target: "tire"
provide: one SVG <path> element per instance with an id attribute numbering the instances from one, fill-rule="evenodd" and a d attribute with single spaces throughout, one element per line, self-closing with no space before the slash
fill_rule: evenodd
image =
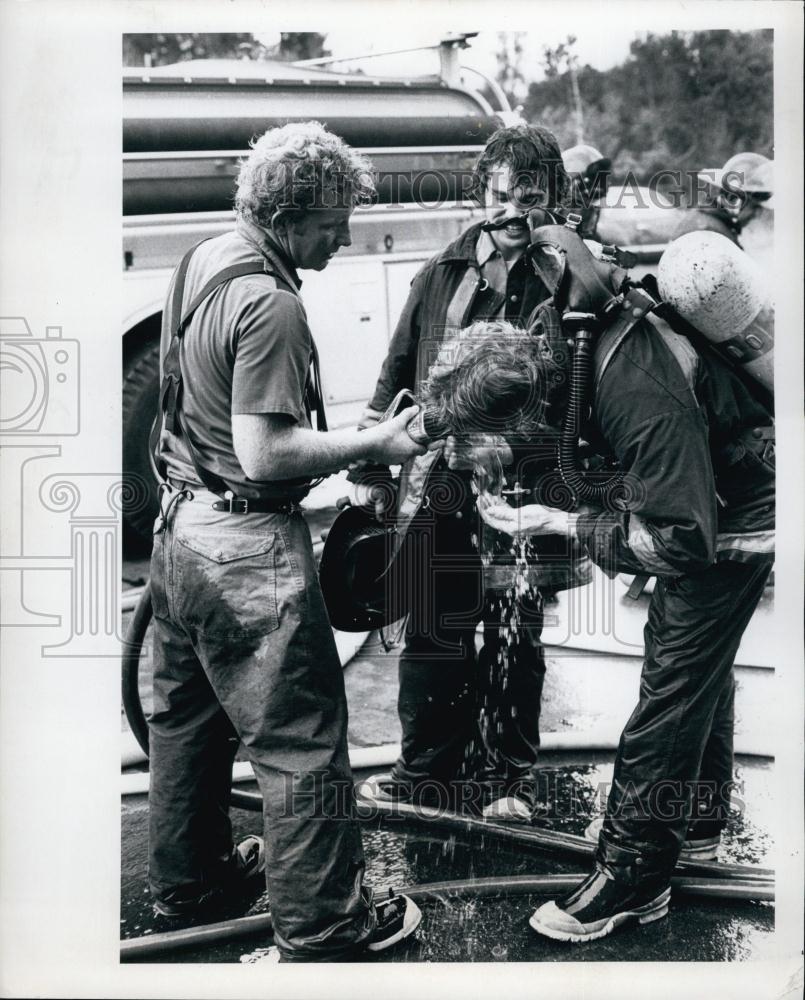
<path id="1" fill-rule="evenodd" d="M 122 665 L 122 699 L 125 715 L 135 739 L 147 757 L 149 753 L 149 732 L 140 694 L 140 661 L 148 630 L 153 617 L 153 613 L 149 581 L 145 587 L 137 605 L 127 631 L 123 648 Z M 261 812 L 263 806 L 262 797 L 259 793 L 255 793 L 232 790 L 230 801 L 231 806 L 249 811 Z"/>
<path id="2" fill-rule="evenodd" d="M 152 467 L 148 446 L 151 426 L 157 411 L 159 390 L 159 334 L 157 328 L 151 328 L 134 349 L 124 353 L 122 409 L 123 421 L 122 450 L 124 491 L 123 496 L 123 515 L 128 538 L 149 548 L 154 520 L 158 511 L 157 484 Z"/>

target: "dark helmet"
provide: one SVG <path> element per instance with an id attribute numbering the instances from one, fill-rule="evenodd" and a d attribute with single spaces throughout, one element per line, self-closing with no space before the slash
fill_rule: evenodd
<path id="1" fill-rule="evenodd" d="M 405 612 L 392 607 L 389 567 L 395 552 L 396 529 L 378 522 L 371 510 L 358 506 L 346 506 L 336 518 L 327 534 L 319 568 L 320 583 L 331 624 L 336 629 L 347 632 L 370 631 L 392 623 L 402 617 Z"/>

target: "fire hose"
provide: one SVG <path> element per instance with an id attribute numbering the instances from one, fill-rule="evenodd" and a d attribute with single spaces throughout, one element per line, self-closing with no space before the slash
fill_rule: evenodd
<path id="1" fill-rule="evenodd" d="M 422 806 L 379 801 L 369 801 L 361 795 L 361 783 L 357 782 L 358 817 L 365 820 L 382 816 L 391 817 L 404 822 L 426 823 L 435 827 L 506 840 L 533 849 L 590 857 L 596 846 L 584 838 L 564 832 L 524 825 L 500 823 Z M 139 681 L 140 656 L 152 614 L 149 585 L 145 586 L 129 628 L 123 656 L 123 702 L 126 715 L 134 736 L 147 758 L 148 750 L 148 729 L 140 698 Z M 756 866 L 707 861 L 678 862 L 677 870 L 723 880 L 746 880 L 771 883 L 774 877 L 773 870 Z M 261 794 L 232 790 L 231 805 L 252 811 L 263 811 Z M 131 777 L 142 779 L 148 776 L 139 774 Z M 148 790 L 144 784 L 137 791 Z"/>
<path id="2" fill-rule="evenodd" d="M 273 930 L 270 912 L 192 928 L 124 940 L 120 952 L 121 962 L 147 960 L 176 950 L 213 945 L 255 935 L 269 936 Z M 442 901 L 445 896 L 481 896 L 542 894 L 553 895 L 568 892 L 587 876 L 585 872 L 564 875 L 518 876 L 503 876 L 439 882 L 401 888 L 400 892 L 415 901 Z M 762 882 L 698 878 L 681 876 L 672 878 L 671 884 L 674 891 L 693 896 L 759 902 L 774 901 L 773 884 Z"/>
<path id="3" fill-rule="evenodd" d="M 425 822 L 435 827 L 496 838 L 539 850 L 591 857 L 596 846 L 582 837 L 563 832 L 524 826 L 519 827 L 401 803 L 361 802 L 358 784 L 358 817 L 365 820 L 381 815 L 404 821 Z M 772 870 L 755 866 L 699 861 L 679 863 L 671 885 L 676 891 L 695 896 L 748 901 L 774 901 L 774 874 Z M 272 929 L 270 912 L 186 929 L 125 940 L 121 943 L 121 962 L 145 960 L 182 949 L 202 947 L 257 935 L 271 935 Z M 404 888 L 400 891 L 416 900 L 441 900 L 445 895 L 558 894 L 568 891 L 586 876 L 578 874 L 535 876 L 508 876 L 442 882 Z M 146 585 L 139 601 L 127 635 L 123 660 L 123 703 L 132 732 L 146 755 L 148 751 L 148 730 L 139 693 L 139 661 L 151 615 L 150 587 Z M 232 805 L 251 810 L 260 810 L 263 804 L 260 794 L 232 791 Z"/>

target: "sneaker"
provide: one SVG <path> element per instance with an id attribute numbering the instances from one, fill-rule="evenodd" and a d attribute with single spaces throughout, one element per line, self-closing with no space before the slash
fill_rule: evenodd
<path id="1" fill-rule="evenodd" d="M 422 916 L 420 909 L 408 896 L 395 894 L 390 890 L 388 899 L 376 903 L 377 926 L 363 946 L 370 952 L 380 952 L 392 946 L 411 935 L 419 926 Z"/>
<path id="2" fill-rule="evenodd" d="M 482 812 L 483 818 L 497 820 L 521 822 L 529 822 L 531 818 L 531 809 L 525 800 L 514 795 L 510 795 L 497 799 L 485 806 Z"/>
<path id="3" fill-rule="evenodd" d="M 667 916 L 671 887 L 655 880 L 636 885 L 615 881 L 603 872 L 596 870 L 569 895 L 558 902 L 550 901 L 539 907 L 529 920 L 530 926 L 539 933 L 552 939 L 573 942 L 583 942 L 602 938 L 621 925 L 635 920 L 642 925 Z"/>
<path id="4" fill-rule="evenodd" d="M 370 804 L 387 803 L 391 804 L 398 803 L 427 806 L 433 808 L 451 808 L 453 789 L 446 785 L 440 785 L 434 780 L 426 780 L 420 783 L 419 787 L 412 783 L 395 779 L 389 771 L 370 776 L 356 783 L 355 790 L 359 801 Z"/>
<path id="5" fill-rule="evenodd" d="M 369 802 L 382 802 L 386 803 L 409 802 L 411 798 L 410 789 L 393 779 L 390 772 L 383 772 L 371 776 L 361 781 L 356 784 L 356 792 L 359 799 L 363 799 Z"/>
<path id="6" fill-rule="evenodd" d="M 710 838 L 694 839 L 685 839 L 679 854 L 679 860 L 689 862 L 717 860 L 717 855 L 721 840 L 720 834 Z M 597 842 L 604 822 L 604 816 L 597 816 L 584 831 L 584 838 L 592 842 Z"/>
<path id="7" fill-rule="evenodd" d="M 404 895 L 397 895 L 390 889 L 389 898 L 376 903 L 375 908 L 377 923 L 370 936 L 357 947 L 358 952 L 365 950 L 379 952 L 391 947 L 414 933 L 421 921 L 421 912 L 413 900 Z M 257 950 L 252 954 L 241 957 L 240 962 L 251 964 L 271 964 L 287 962 L 288 960 L 275 945 Z M 327 961 L 356 961 L 356 950 L 353 949 L 343 954 L 329 957 Z"/>
<path id="8" fill-rule="evenodd" d="M 243 889 L 257 876 L 265 873 L 265 854 L 263 838 L 256 836 L 249 836 L 234 848 L 229 858 L 223 863 L 221 872 L 217 876 L 215 881 L 202 889 L 198 883 L 179 886 L 164 893 L 154 900 L 153 907 L 156 914 L 168 917 L 191 916 L 211 903 L 217 902 Z"/>

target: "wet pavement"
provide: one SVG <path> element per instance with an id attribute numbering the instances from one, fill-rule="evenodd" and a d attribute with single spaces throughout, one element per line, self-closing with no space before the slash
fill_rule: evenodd
<path id="1" fill-rule="evenodd" d="M 421 902 L 423 922 L 411 940 L 378 956 L 365 956 L 366 962 L 729 961 L 765 957 L 774 932 L 774 904 L 715 900 L 675 893 L 667 919 L 619 930 L 614 936 L 583 945 L 555 942 L 535 934 L 527 919 L 546 896 L 523 892 L 495 895 L 469 892 Z M 439 882 L 504 876 L 582 874 L 588 870 L 589 858 L 555 853 L 476 832 L 454 831 L 395 818 L 376 819 L 362 823 L 368 882 L 379 890 Z M 636 697 L 640 660 L 588 652 L 569 656 L 567 650 L 548 650 L 548 673 L 541 724 L 544 734 L 581 732 L 591 724 L 609 729 L 614 740 L 626 716 L 623 706 Z M 612 752 L 543 753 L 538 792 L 540 803 L 534 822 L 540 827 L 579 835 L 603 804 L 612 774 Z M 352 747 L 378 746 L 400 738 L 396 701 L 398 647 L 385 652 L 373 636 L 344 670 L 350 713 L 349 741 Z M 760 866 L 770 864 L 773 760 L 757 756 L 737 758 L 732 816 L 722 842 L 719 860 Z M 192 922 L 154 916 L 146 886 L 148 801 L 144 795 L 126 796 L 122 802 L 121 939 L 131 939 L 196 925 Z M 234 963 L 260 960 L 269 943 L 263 934 L 210 946 L 171 952 L 147 961 L 176 963 Z M 591 667 L 607 675 L 614 694 L 609 705 L 598 699 L 595 720 L 578 698 Z M 258 885 L 251 898 L 237 900 L 207 916 L 207 921 L 219 921 L 268 911 L 268 900 Z M 235 840 L 260 831 L 261 821 L 256 813 L 232 809 Z M 128 560 L 123 573 L 129 587 L 148 574 L 146 560 Z M 739 695 L 743 683 L 747 705 L 763 677 L 749 671 L 738 675 Z M 315 538 L 332 514 L 319 510 L 311 516 Z M 148 708 L 148 654 L 141 668 L 143 704 Z M 355 773 L 358 780 L 371 772 Z"/>
<path id="2" fill-rule="evenodd" d="M 615 936 L 576 947 L 537 936 L 528 926 L 528 917 L 546 897 L 535 893 L 491 895 L 469 893 L 420 902 L 424 921 L 412 940 L 379 956 L 366 956 L 365 961 L 403 962 L 548 961 L 728 961 L 761 957 L 774 929 L 773 904 L 696 898 L 675 893 L 668 917 L 653 924 L 620 930 Z M 508 876 L 573 874 L 587 871 L 587 859 L 500 840 L 493 835 L 437 829 L 423 823 L 382 817 L 362 824 L 368 882 L 379 890 L 448 881 Z M 535 822 L 540 827 L 581 834 L 606 788 L 613 766 L 609 755 L 588 755 L 585 761 L 547 754 L 540 787 L 544 810 Z M 122 819 L 123 840 L 121 938 L 133 938 L 191 926 L 191 921 L 169 920 L 153 915 L 146 885 L 147 805 L 144 795 L 124 800 Z M 767 864 L 772 838 L 764 821 L 770 806 L 771 762 L 746 758 L 736 764 L 736 804 L 721 847 L 720 860 L 757 865 Z M 148 958 L 158 962 L 246 962 L 260 959 L 269 943 L 260 936 Z M 253 898 L 210 913 L 208 920 L 218 921 L 268 910 L 268 900 L 258 887 Z M 258 815 L 237 809 L 232 812 L 236 840 L 261 829 Z"/>

